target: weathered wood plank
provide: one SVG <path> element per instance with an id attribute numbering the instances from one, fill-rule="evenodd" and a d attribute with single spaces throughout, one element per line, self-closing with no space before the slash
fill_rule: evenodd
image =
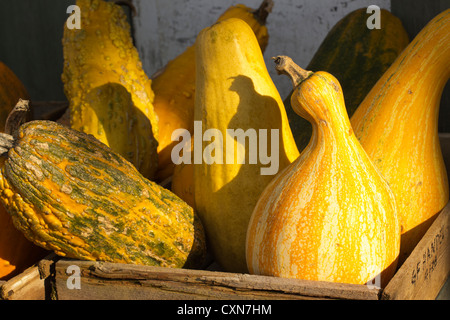
<path id="1" fill-rule="evenodd" d="M 443 210 L 411 254 L 382 293 L 382 299 L 398 300 L 427 299 L 435 299 L 450 273 L 450 203 Z"/>
<path id="2" fill-rule="evenodd" d="M 48 296 L 50 287 L 49 286 L 49 279 L 54 262 L 59 258 L 54 254 L 50 254 L 38 263 L 25 270 L 24 272 L 3 283 L 0 287 L 0 300 L 45 300 Z"/>
<path id="3" fill-rule="evenodd" d="M 254 275 L 198 270 L 174 269 L 110 263 L 69 260 L 64 259 L 56 262 L 56 289 L 58 293 L 58 299 L 199 299 L 355 299 L 359 300 L 378 299 L 380 290 L 374 289 L 361 285 L 354 285 L 280 278 Z M 74 264 L 80 268 L 80 289 L 69 289 L 67 283 L 69 276 L 65 271 Z"/>
<path id="4" fill-rule="evenodd" d="M 13 278 L 3 285 L 0 290 L 0 300 L 45 300 L 45 289 L 44 280 L 40 279 L 40 274 L 37 266 L 33 266 L 25 271 L 19 275 Z"/>

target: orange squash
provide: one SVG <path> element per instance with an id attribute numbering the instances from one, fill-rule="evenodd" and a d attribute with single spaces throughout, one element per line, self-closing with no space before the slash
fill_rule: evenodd
<path id="1" fill-rule="evenodd" d="M 307 72 L 294 64 L 290 58 L 282 56 L 276 58 L 277 70 L 291 76 L 295 89 L 291 100 L 292 106 L 297 113 L 312 123 L 313 137 L 298 159 L 272 180 L 260 197 L 251 217 L 247 234 L 246 249 L 247 264 L 251 273 L 291 278 L 359 284 L 374 283 L 383 286 L 389 281 L 395 271 L 399 251 L 400 235 L 395 199 L 388 185 L 376 169 L 354 135 L 347 115 L 341 86 L 336 78 L 326 72 Z"/>
<path id="2" fill-rule="evenodd" d="M 444 87 L 450 76 L 450 8 L 430 21 L 401 54 L 372 89 L 351 118 L 351 123 L 358 138 L 366 151 L 392 188 L 398 202 L 402 233 L 400 262 L 405 260 L 449 199 L 449 190 L 447 174 L 442 155 L 438 134 L 438 120 L 440 101 Z"/>
<path id="3" fill-rule="evenodd" d="M 0 280 L 7 280 L 22 272 L 50 252 L 37 246 L 30 241 L 19 231 L 15 228 L 10 215 L 6 211 L 2 205 L 0 205 Z M 1 160 L 2 163 L 5 160 Z"/>
<path id="4" fill-rule="evenodd" d="M 4 125 L 8 115 L 13 108 L 20 99 L 29 99 L 29 95 L 25 87 L 18 77 L 14 73 L 7 65 L 0 61 L 0 132 L 4 132 Z"/>
<path id="5" fill-rule="evenodd" d="M 47 252 L 26 239 L 24 235 L 15 228 L 9 215 L 1 204 L 0 207 L 0 280 L 7 280 L 21 272 L 44 256 Z M 20 99 L 28 99 L 29 95 L 24 85 L 20 80 L 7 65 L 0 61 L 0 131 L 3 132 L 6 120 L 10 112 Z"/>

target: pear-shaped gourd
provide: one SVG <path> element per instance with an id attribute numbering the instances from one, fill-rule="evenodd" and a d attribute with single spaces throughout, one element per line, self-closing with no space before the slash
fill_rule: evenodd
<path id="1" fill-rule="evenodd" d="M 246 252 L 248 266 L 250 273 L 292 278 L 358 284 L 363 284 L 376 280 L 376 284 L 383 286 L 389 281 L 395 271 L 399 251 L 400 235 L 396 206 L 392 191 L 376 169 L 354 135 L 346 111 L 341 87 L 337 79 L 327 72 L 307 72 L 295 65 L 289 57 L 280 56 L 275 59 L 278 71 L 291 75 L 295 87 L 291 103 L 297 113 L 312 123 L 313 135 L 308 145 L 297 160 L 275 178 L 266 188 L 259 199 L 251 218 L 247 235 Z"/>
<path id="2" fill-rule="evenodd" d="M 398 205 L 402 232 L 400 262 L 405 260 L 425 233 L 438 214 L 445 206 L 449 199 L 449 186 L 438 135 L 438 120 L 441 95 L 450 75 L 450 8 L 437 16 L 429 22 L 402 53 L 372 89 L 351 118 L 351 123 L 357 137 L 372 160 L 393 189 Z"/>
<path id="3" fill-rule="evenodd" d="M 282 100 L 267 70 L 260 46 L 252 29 L 243 20 L 232 18 L 220 22 L 201 31 L 196 42 L 196 94 L 194 118 L 202 134 L 198 139 L 194 125 L 194 156 L 200 148 L 203 159 L 195 159 L 194 178 L 195 206 L 201 219 L 204 224 L 210 248 L 217 262 L 227 271 L 238 272 L 246 272 L 245 245 L 247 226 L 254 207 L 261 193 L 274 176 L 298 157 L 299 153 L 291 132 Z"/>

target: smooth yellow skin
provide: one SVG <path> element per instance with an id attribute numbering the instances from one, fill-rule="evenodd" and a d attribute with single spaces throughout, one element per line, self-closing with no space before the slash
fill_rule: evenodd
<path id="1" fill-rule="evenodd" d="M 450 9 L 437 16 L 421 31 L 376 84 L 351 118 L 351 123 L 361 144 L 390 185 L 397 199 L 402 230 L 402 245 L 400 261 L 404 261 L 424 234 L 435 218 L 449 200 L 449 186 L 438 135 L 438 120 L 441 95 L 450 75 Z"/>
<path id="2" fill-rule="evenodd" d="M 394 273 L 400 245 L 400 233 L 394 196 L 387 184 L 375 168 L 354 135 L 345 108 L 342 91 L 338 81 L 329 73 L 317 72 L 302 82 L 294 92 L 291 101 L 294 111 L 313 124 L 313 135 L 308 145 L 297 160 L 273 180 L 261 195 L 250 220 L 246 243 L 248 268 L 251 273 L 291 278 L 358 284 L 365 284 L 378 276 L 382 286 L 386 284 Z"/>
<path id="3" fill-rule="evenodd" d="M 196 78 L 195 75 L 196 66 L 195 59 L 195 45 L 193 45 L 173 60 L 169 62 L 162 72 L 153 77 L 152 82 L 152 88 L 155 94 L 154 107 L 159 119 L 159 135 L 158 156 L 159 166 L 157 174 L 157 179 L 162 181 L 170 177 L 174 172 L 175 166 L 171 158 L 171 152 L 173 148 L 178 142 L 172 140 L 172 134 L 174 130 L 181 129 L 188 129 L 192 134 L 193 130 L 195 87 Z M 269 37 L 267 27 L 259 22 L 255 17 L 252 9 L 243 5 L 237 5 L 231 7 L 220 16 L 218 21 L 222 21 L 230 18 L 239 18 L 246 22 L 254 31 L 263 52 L 267 46 Z M 192 188 L 191 184 L 181 182 L 188 188 Z"/>
<path id="4" fill-rule="evenodd" d="M 154 94 L 151 87 L 151 81 L 144 72 L 137 50 L 133 45 L 129 25 L 125 14 L 120 6 L 101 0 L 77 0 L 76 4 L 81 8 L 81 29 L 69 30 L 65 25 L 63 38 L 64 58 L 64 71 L 62 77 L 65 92 L 70 104 L 71 128 L 91 134 L 133 163 L 146 178 L 153 178 L 157 168 L 158 122 L 153 106 Z M 129 100 L 123 89 L 117 86 L 113 86 L 108 89 L 111 93 L 105 94 L 104 86 L 109 84 L 122 85 L 131 96 L 132 103 L 121 103 L 125 100 Z M 110 114 L 112 118 L 104 115 Z"/>
<path id="5" fill-rule="evenodd" d="M 280 171 L 297 158 L 299 154 L 290 130 L 282 100 L 267 71 L 260 47 L 253 31 L 246 23 L 239 19 L 232 18 L 220 22 L 202 31 L 197 38 L 196 47 L 196 56 L 197 74 L 195 105 L 195 121 L 202 121 L 204 133 L 207 129 L 218 129 L 226 141 L 226 129 L 267 129 L 270 136 L 270 129 L 279 129 L 279 167 Z M 245 239 L 249 219 L 258 198 L 265 187 L 274 176 L 261 174 L 260 169 L 268 166 L 260 164 L 249 164 L 249 143 L 245 148 L 234 140 L 235 152 L 234 164 L 194 164 L 194 175 L 195 206 L 205 227 L 210 248 L 219 264 L 225 269 L 232 272 L 246 272 L 245 249 Z M 237 164 L 237 158 L 247 159 L 244 164 Z M 228 151 L 224 151 L 223 160 L 230 156 Z M 203 142 L 203 149 L 212 142 Z"/>

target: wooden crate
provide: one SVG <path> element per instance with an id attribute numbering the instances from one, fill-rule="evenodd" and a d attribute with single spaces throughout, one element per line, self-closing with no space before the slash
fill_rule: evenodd
<path id="1" fill-rule="evenodd" d="M 26 299 L 99 300 L 168 300 L 223 299 L 244 300 L 311 299 L 392 300 L 427 299 L 435 299 L 450 275 L 450 202 L 439 215 L 411 254 L 384 289 L 362 285 L 356 285 L 282 278 L 207 270 L 174 269 L 110 263 L 62 259 L 52 255 L 0 286 L 0 299 L 21 300 Z M 441 142 L 448 169 L 450 164 L 450 134 L 441 135 Z M 79 273 L 68 272 L 74 265 Z"/>

